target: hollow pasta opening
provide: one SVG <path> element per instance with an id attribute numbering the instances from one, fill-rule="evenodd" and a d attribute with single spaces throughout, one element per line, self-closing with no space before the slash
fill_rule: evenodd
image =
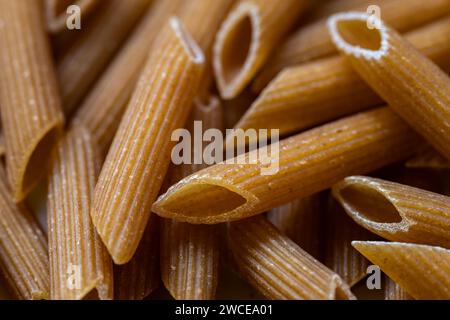
<path id="1" fill-rule="evenodd" d="M 45 173 L 46 172 L 44 164 L 46 159 L 48 159 L 55 143 L 56 143 L 60 133 L 60 127 L 54 127 L 46 133 L 39 141 L 33 150 L 28 158 L 20 187 L 22 194 L 20 198 L 26 196 L 28 192 L 32 189 Z"/>
<path id="2" fill-rule="evenodd" d="M 339 20 L 336 24 L 338 32 L 343 40 L 352 46 L 356 47 L 358 46 L 364 49 L 369 50 L 376 51 L 380 50 L 382 38 L 380 32 L 376 29 L 369 29 L 367 25 L 367 21 L 355 20 Z"/>
<path id="3" fill-rule="evenodd" d="M 387 197 L 379 191 L 366 185 L 351 184 L 344 187 L 339 192 L 340 197 L 350 211 L 358 213 L 361 217 L 373 222 L 382 223 L 398 223 L 402 221 L 402 218 L 395 206 L 391 203 Z"/>
<path id="4" fill-rule="evenodd" d="M 165 212 L 178 213 L 184 216 L 193 217 L 218 216 L 234 210 L 245 204 L 247 201 L 244 197 L 223 186 L 211 184 L 202 184 L 192 184 L 187 188 L 183 188 L 165 198 L 165 200 L 162 208 Z M 202 199 L 210 199 L 210 201 L 197 201 L 199 198 L 200 194 Z"/>
<path id="5" fill-rule="evenodd" d="M 203 52 L 196 42 L 185 29 L 183 25 L 178 18 L 172 17 L 170 20 L 170 24 L 173 29 L 181 40 L 185 50 L 195 63 L 203 63 L 205 59 Z"/>
<path id="6" fill-rule="evenodd" d="M 220 57 L 220 63 L 222 67 L 222 77 L 226 84 L 233 83 L 243 69 L 248 59 L 253 36 L 253 28 L 250 14 L 246 14 L 237 22 L 228 31 L 222 45 L 222 49 Z"/>

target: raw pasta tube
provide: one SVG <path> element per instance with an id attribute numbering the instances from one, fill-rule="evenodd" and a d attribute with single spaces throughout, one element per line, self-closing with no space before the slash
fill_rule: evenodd
<path id="1" fill-rule="evenodd" d="M 93 225 L 90 216 L 91 201 L 100 166 L 99 156 L 94 143 L 87 130 L 81 127 L 74 127 L 59 141 L 52 157 L 48 181 L 48 192 L 47 209 L 51 290 L 51 300 L 79 300 L 96 293 L 100 299 L 113 299 L 113 284 L 112 261 Z"/>
<path id="2" fill-rule="evenodd" d="M 354 221 L 372 232 L 392 241 L 420 243 L 450 247 L 450 236 L 448 229 L 450 222 L 450 198 L 442 195 L 396 183 L 369 177 L 356 176 L 347 178 L 333 188 L 333 194 Z"/>
<path id="3" fill-rule="evenodd" d="M 356 284 L 367 275 L 367 269 L 369 262 L 354 249 L 350 243 L 354 240 L 377 240 L 377 237 L 370 232 L 356 224 L 352 219 L 347 216 L 345 212 L 336 201 L 330 198 L 329 206 L 326 218 L 325 253 L 325 264 L 332 270 L 341 276 L 343 280 L 351 286 Z"/>
<path id="4" fill-rule="evenodd" d="M 385 300 L 412 300 L 413 298 L 403 289 L 395 282 L 388 277 L 386 275 L 385 277 L 384 292 L 385 296 Z"/>
<path id="5" fill-rule="evenodd" d="M 264 90 L 236 126 L 236 128 L 279 128 L 281 136 L 309 128 L 380 104 L 382 100 L 361 78 L 343 57 L 334 56 L 298 66 L 287 68 L 278 75 Z M 446 71 L 450 71 L 450 61 L 448 57 L 450 53 L 450 18 L 447 17 L 407 33 L 405 37 L 418 49 Z"/>
<path id="6" fill-rule="evenodd" d="M 166 288 L 176 300 L 197 300 L 214 299 L 218 282 L 219 262 L 218 226 L 193 225 L 164 218 L 161 223 L 161 276 Z M 203 132 L 209 129 L 221 130 L 223 126 L 222 110 L 220 100 L 212 95 L 205 103 L 196 99 L 187 127 L 191 134 L 195 133 L 194 121 L 201 121 Z M 196 154 L 195 143 L 191 148 L 192 153 L 191 164 L 183 164 L 172 167 L 170 181 L 177 182 L 186 176 L 195 172 L 205 167 L 204 162 L 196 164 L 192 161 Z M 203 153 L 203 148 L 197 151 Z"/>
<path id="7" fill-rule="evenodd" d="M 141 70 L 149 54 L 151 46 L 158 33 L 180 6 L 183 0 L 165 0 L 158 1 L 149 8 L 131 36 L 124 46 L 102 75 L 81 105 L 75 114 L 73 121 L 78 122 L 88 128 L 100 149 L 102 155 L 106 154 L 134 89 Z"/>
<path id="8" fill-rule="evenodd" d="M 217 35 L 213 50 L 213 63 L 216 81 L 222 98 L 229 99 L 236 97 L 251 80 L 267 59 L 270 53 L 283 35 L 287 32 L 301 12 L 306 8 L 307 1 L 301 0 L 268 1 L 263 0 L 245 0 L 237 2 L 222 25 Z"/>
<path id="9" fill-rule="evenodd" d="M 303 198 L 297 199 L 289 203 L 271 210 L 267 215 L 268 220 L 276 227 L 304 250 L 317 259 L 321 260 L 322 254 L 322 244 L 320 235 L 323 224 L 324 216 L 324 210 L 323 201 L 325 197 L 323 194 L 315 194 Z"/>
<path id="10" fill-rule="evenodd" d="M 374 19 L 374 23 L 378 28 L 370 30 L 367 26 L 367 20 L 369 16 L 363 13 L 351 12 L 331 16 L 328 22 L 329 30 L 333 41 L 363 79 L 409 124 L 422 135 L 440 152 L 449 160 L 450 158 L 450 78 L 440 69 L 405 40 L 395 31 L 378 19 Z"/>
<path id="11" fill-rule="evenodd" d="M 322 4 L 314 11 L 312 15 L 312 19 L 317 20 L 321 18 L 327 17 L 337 12 L 352 10 L 356 8 L 367 8 L 372 5 L 376 5 L 378 6 L 383 3 L 389 1 L 393 0 L 331 0 L 333 1 L 328 1 Z"/>
<path id="12" fill-rule="evenodd" d="M 304 63 L 312 60 L 329 56 L 336 53 L 336 49 L 329 35 L 325 18 L 300 29 L 286 40 L 274 54 L 259 76 L 255 81 L 253 87 L 254 91 L 261 91 L 270 80 L 286 67 Z M 409 0 L 406 6 L 404 0 L 387 0 L 379 3 L 381 17 L 394 28 L 399 31 L 403 32 L 414 29 L 443 17 L 450 13 L 450 3 L 446 0 L 432 0 L 428 1 L 418 0 Z M 367 6 L 364 5 L 351 10 L 366 12 Z M 371 12 L 371 17 L 376 18 L 375 12 Z"/>
<path id="13" fill-rule="evenodd" d="M 0 157 L 3 157 L 5 154 L 5 145 L 4 136 L 2 132 L 0 132 Z"/>
<path id="14" fill-rule="evenodd" d="M 22 201 L 43 176 L 45 172 L 41 164 L 53 147 L 60 132 L 64 121 L 60 106 L 57 83 L 44 25 L 41 9 L 41 2 L 32 0 L 16 1 L 0 0 L 0 75 L 0 101 L 2 117 L 2 126 L 5 137 L 7 171 L 12 190 L 12 196 L 16 202 Z"/>
<path id="15" fill-rule="evenodd" d="M 116 264 L 123 264 L 129 261 L 135 252 L 149 218 L 151 206 L 159 191 L 170 162 L 172 145 L 171 134 L 177 128 L 182 127 L 188 116 L 202 73 L 204 62 L 203 53 L 194 41 L 183 29 L 179 21 L 173 17 L 159 36 L 153 51 L 143 71 L 112 144 L 95 189 L 94 203 L 91 215 L 97 230 Z"/>
<path id="16" fill-rule="evenodd" d="M 160 285 L 159 250 L 160 243 L 159 239 L 160 235 L 159 228 L 160 223 L 157 215 L 151 215 L 147 226 L 141 241 L 135 254 L 129 262 L 123 265 L 114 265 L 114 293 L 115 299 L 124 300 L 141 300 L 149 296 Z"/>
<path id="17" fill-rule="evenodd" d="M 75 1 L 69 0 L 45 0 L 45 10 L 47 26 L 47 30 L 51 33 L 59 33 L 64 31 L 67 27 L 66 25 L 68 17 L 67 10 L 69 6 L 74 5 L 78 6 L 79 10 L 80 18 L 83 20 L 98 3 L 98 0 L 79 0 Z"/>
<path id="18" fill-rule="evenodd" d="M 47 242 L 45 236 L 42 232 L 34 216 L 22 205 L 13 203 L 3 168 L 0 167 L 0 264 L 1 272 L 14 295 L 21 299 L 48 299 L 50 295 L 49 270 Z"/>
<path id="19" fill-rule="evenodd" d="M 108 64 L 147 8 L 151 0 L 110 0 L 100 13 L 94 17 L 94 21 L 91 21 L 86 30 L 70 47 L 63 56 L 58 59 L 57 68 L 64 111 L 70 116 L 85 96 L 91 86 L 97 79 Z M 117 16 L 120 12 L 120 18 Z"/>
<path id="20" fill-rule="evenodd" d="M 416 299 L 450 299 L 450 251 L 446 249 L 434 246 L 393 242 L 373 242 L 355 241 L 351 244 L 362 254 L 373 263 L 379 266 L 381 270 L 397 283 L 409 294 Z"/>
<path id="21" fill-rule="evenodd" d="M 229 246 L 238 267 L 240 274 L 253 286 L 267 298 L 272 299 L 287 299 L 292 300 L 315 299 L 326 300 L 340 299 L 344 300 L 355 299 L 348 286 L 340 277 L 300 248 L 291 240 L 280 232 L 263 216 L 259 216 L 230 224 L 229 230 Z"/>
<path id="22" fill-rule="evenodd" d="M 153 211 L 163 217 L 194 223 L 215 223 L 236 220 L 255 215 L 302 197 L 327 189 L 339 180 L 355 172 L 368 172 L 406 158 L 414 152 L 415 146 L 420 139 L 400 118 L 387 108 L 382 108 L 337 121 L 281 141 L 270 146 L 261 148 L 202 170 L 184 179 L 172 187 L 153 204 Z"/>

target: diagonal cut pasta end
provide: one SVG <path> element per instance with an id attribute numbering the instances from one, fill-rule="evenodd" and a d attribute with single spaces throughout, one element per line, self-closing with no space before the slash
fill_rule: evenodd
<path id="1" fill-rule="evenodd" d="M 152 211 L 165 218 L 171 218 L 180 221 L 196 224 L 213 224 L 242 219 L 242 214 L 252 210 L 247 210 L 258 203 L 258 199 L 252 194 L 246 191 L 241 190 L 221 179 L 207 178 L 199 178 L 194 174 L 173 186 L 153 204 Z"/>
<path id="2" fill-rule="evenodd" d="M 257 53 L 260 45 L 260 24 L 259 26 L 260 19 L 257 6 L 247 3 L 243 3 L 233 11 L 224 23 L 218 34 L 214 47 L 213 60 L 213 64 L 217 82 L 222 98 L 230 99 L 238 95 L 243 89 L 248 81 L 249 73 L 258 57 Z"/>
<path id="3" fill-rule="evenodd" d="M 329 32 L 334 43 L 340 50 L 349 55 L 352 55 L 358 58 L 362 57 L 368 60 L 374 59 L 378 60 L 387 54 L 389 47 L 389 37 L 387 28 L 383 22 L 375 16 L 360 12 L 346 12 L 333 15 L 327 21 Z"/>

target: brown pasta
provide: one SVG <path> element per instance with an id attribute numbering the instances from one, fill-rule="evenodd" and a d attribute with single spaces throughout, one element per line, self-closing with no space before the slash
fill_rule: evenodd
<path id="1" fill-rule="evenodd" d="M 396 283 L 388 277 L 385 277 L 385 289 L 384 287 L 385 300 L 412 300 L 413 298 L 403 289 Z"/>
<path id="2" fill-rule="evenodd" d="M 243 90 L 267 59 L 270 53 L 283 35 L 287 32 L 301 12 L 306 8 L 307 1 L 301 0 L 268 1 L 264 0 L 245 0 L 238 1 L 220 28 L 214 45 L 213 62 L 216 81 L 221 95 L 224 99 L 230 99 L 235 97 Z"/>
<path id="3" fill-rule="evenodd" d="M 161 224 L 162 233 L 161 238 L 161 273 L 164 284 L 174 298 L 185 300 L 214 299 L 218 282 L 219 262 L 219 249 L 218 228 L 215 226 L 193 225 L 164 218 Z M 194 121 L 201 121 L 203 130 L 212 129 L 222 129 L 223 125 L 222 109 L 219 99 L 212 95 L 208 102 L 196 101 L 187 126 L 190 132 L 194 134 Z M 170 174 L 172 182 L 176 182 L 188 175 L 193 173 L 205 167 L 205 164 L 197 164 L 193 163 L 174 166 Z M 191 153 L 194 157 L 194 147 Z"/>
<path id="4" fill-rule="evenodd" d="M 123 264 L 129 261 L 135 252 L 149 218 L 151 206 L 159 191 L 170 161 L 172 143 L 170 139 L 173 130 L 183 125 L 186 120 L 201 77 L 204 63 L 203 54 L 191 37 L 184 31 L 179 21 L 174 18 L 167 25 L 156 41 L 155 48 L 144 69 L 128 106 L 101 172 L 98 184 L 96 185 L 92 217 L 95 225 L 116 264 Z"/>
<path id="5" fill-rule="evenodd" d="M 67 18 L 66 9 L 71 5 L 75 5 L 79 6 L 81 18 L 84 19 L 89 13 L 98 4 L 98 0 L 78 0 L 74 2 L 71 0 L 45 0 L 45 10 L 47 26 L 47 30 L 52 33 L 59 33 L 63 31 L 66 27 L 66 22 Z"/>
<path id="6" fill-rule="evenodd" d="M 368 30 L 366 21 L 368 16 L 361 13 L 345 13 L 338 15 L 334 15 L 329 20 L 329 30 L 335 44 L 350 62 L 359 75 L 408 123 L 421 134 L 439 151 L 450 160 L 450 97 L 450 78 L 440 69 L 405 40 L 395 31 L 385 25 L 380 19 L 375 21 L 379 25 L 379 29 Z M 450 6 L 450 2 L 446 3 Z"/>
<path id="7" fill-rule="evenodd" d="M 383 237 L 392 241 L 420 243 L 450 247 L 450 236 L 448 230 L 450 223 L 450 198 L 427 191 L 383 180 L 366 177 L 355 176 L 347 178 L 333 188 L 333 194 L 343 206 L 349 215 L 361 226 Z"/>
<path id="8" fill-rule="evenodd" d="M 97 82 L 75 114 L 74 121 L 82 124 L 90 130 L 99 147 L 102 154 L 106 154 L 112 140 L 134 89 L 141 70 L 144 65 L 152 44 L 159 31 L 167 22 L 170 16 L 176 12 L 183 0 L 165 0 L 163 1 L 158 1 L 150 7 L 145 15 L 130 38 Z"/>
<path id="9" fill-rule="evenodd" d="M 47 242 L 45 236 L 42 232 L 37 222 L 30 212 L 22 205 L 17 205 L 11 201 L 11 197 L 6 178 L 3 168 L 0 169 L 0 270 L 14 295 L 19 298 L 24 299 L 48 299 L 50 295 L 49 270 Z"/>
<path id="10" fill-rule="evenodd" d="M 282 206 L 272 209 L 267 215 L 268 220 L 276 227 L 304 250 L 317 259 L 321 259 L 322 255 L 322 244 L 320 236 L 324 218 L 324 207 L 322 204 L 325 197 L 322 193 L 313 195 L 298 199 Z"/>
<path id="11" fill-rule="evenodd" d="M 229 228 L 229 245 L 241 275 L 251 284 L 266 297 L 270 299 L 288 299 L 292 300 L 309 299 L 355 299 L 348 286 L 340 277 L 304 251 L 291 240 L 278 231 L 264 216 L 258 216 L 243 221 L 232 223 Z"/>
<path id="12" fill-rule="evenodd" d="M 75 127 L 68 132 L 56 147 L 50 167 L 48 187 L 48 200 L 47 204 L 51 291 L 51 298 L 55 300 L 81 299 L 96 291 L 100 299 L 113 299 L 112 261 L 93 226 L 90 216 L 91 200 L 99 170 L 99 157 L 94 143 L 87 130 L 81 127 Z"/>
<path id="13" fill-rule="evenodd" d="M 255 150 L 240 157 L 229 160 L 225 163 L 216 164 L 184 179 L 172 187 L 153 204 L 153 211 L 161 216 L 191 223 L 215 223 L 236 220 L 257 214 L 294 200 L 328 188 L 342 178 L 357 172 L 368 172 L 403 159 L 413 152 L 419 138 L 389 109 L 382 108 L 337 121 L 284 140 L 270 148 L 272 157 L 279 152 L 279 157 L 273 157 L 269 169 L 266 160 L 269 156 L 260 150 Z M 242 160 L 247 164 L 236 164 L 238 159 Z M 250 163 L 251 158 L 257 163 Z"/>
<path id="14" fill-rule="evenodd" d="M 382 271 L 398 284 L 409 294 L 416 299 L 450 299 L 450 251 L 439 247 L 423 245 L 393 242 L 371 242 L 355 241 L 351 244 L 362 254 L 372 262 L 380 267 Z"/>
<path id="15" fill-rule="evenodd" d="M 354 240 L 377 240 L 376 236 L 358 225 L 348 217 L 343 209 L 334 201 L 330 199 L 329 208 L 327 214 L 326 227 L 325 265 L 341 276 L 343 280 L 351 286 L 356 284 L 367 275 L 367 269 L 369 262 L 354 249 L 350 243 Z"/>
<path id="16" fill-rule="evenodd" d="M 136 252 L 131 260 L 127 263 L 123 265 L 114 265 L 114 290 L 115 299 L 124 300 L 141 300 L 149 296 L 160 285 L 159 250 L 160 243 L 159 238 L 160 237 L 158 216 L 152 214 Z"/>
<path id="17" fill-rule="evenodd" d="M 306 64 L 285 69 L 267 86 L 236 126 L 236 128 L 279 128 L 281 136 L 302 130 L 381 104 L 382 100 L 361 78 L 343 57 L 334 56 Z M 450 72 L 450 61 L 448 57 L 450 53 L 450 18 L 447 17 L 408 33 L 405 36 L 413 45 L 445 70 Z"/>
<path id="18" fill-rule="evenodd" d="M 13 197 L 16 202 L 22 201 L 43 176 L 45 172 L 41 168 L 41 163 L 53 147 L 64 121 L 60 106 L 60 101 L 57 89 L 57 84 L 48 43 L 45 32 L 40 2 L 32 0 L 16 1 L 0 0 L 0 7 L 0 74 L 0 101 L 2 117 L 2 126 L 5 137 L 7 172 L 11 184 Z"/>
<path id="19" fill-rule="evenodd" d="M 111 0 L 103 9 L 89 24 L 86 31 L 67 49 L 65 54 L 58 59 L 57 68 L 64 110 L 67 115 L 71 115 L 85 96 L 89 89 L 110 61 L 121 45 L 124 40 L 131 31 L 149 4 L 150 0 Z M 120 18 L 117 17 L 120 12 Z"/>
<path id="20" fill-rule="evenodd" d="M 307 62 L 312 60 L 326 57 L 336 53 L 336 49 L 328 33 L 326 19 L 323 19 L 300 29 L 286 40 L 270 59 L 270 63 L 265 66 L 260 75 L 255 81 L 253 88 L 256 92 L 262 90 L 269 81 L 280 71 L 287 67 Z M 440 18 L 445 17 L 450 11 L 450 3 L 446 0 L 432 0 L 428 1 L 416 0 L 409 0 L 406 6 L 404 0 L 390 0 L 378 2 L 382 19 L 387 22 L 394 28 L 402 32 L 411 30 Z M 366 12 L 367 6 L 353 8 L 352 10 Z"/>

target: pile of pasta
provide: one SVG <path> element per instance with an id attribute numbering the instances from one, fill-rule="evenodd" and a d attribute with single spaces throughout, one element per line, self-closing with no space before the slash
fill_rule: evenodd
<path id="1" fill-rule="evenodd" d="M 450 0 L 437 0 L 305 0 L 0 0 L 0 75 L 1 153 L 5 160 L 0 167 L 0 279 L 14 299 L 146 299 L 164 295 L 179 299 L 238 298 L 243 285 L 250 284 L 253 297 L 276 299 L 355 299 L 366 284 L 368 266 L 375 265 L 383 271 L 378 297 L 386 299 L 450 299 L 450 200 L 449 196 L 450 140 Z M 280 134 L 278 171 L 270 175 L 260 174 L 265 163 L 172 164 L 172 133 L 181 127 L 193 131 L 194 121 L 201 121 L 204 129 L 278 129 Z M 81 19 L 81 29 L 67 28 L 69 5 L 77 5 Z M 249 160 L 258 149 L 238 156 Z"/>

